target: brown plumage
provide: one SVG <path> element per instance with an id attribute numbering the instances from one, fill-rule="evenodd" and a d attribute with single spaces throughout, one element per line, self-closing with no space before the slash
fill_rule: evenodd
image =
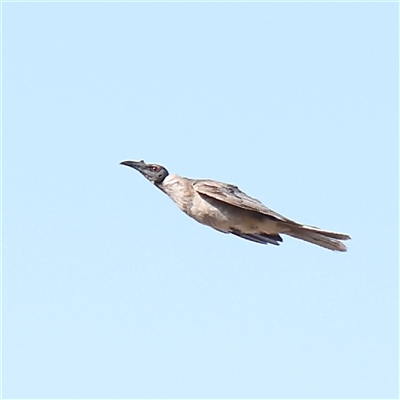
<path id="1" fill-rule="evenodd" d="M 349 235 L 325 230 L 312 226 L 300 224 L 277 213 L 265 206 L 259 201 L 247 195 L 236 186 L 212 180 L 197 180 L 185 178 L 175 174 L 170 175 L 164 167 L 156 164 L 147 164 L 142 161 L 124 161 L 120 163 L 129 166 L 137 170 L 171 198 L 182 211 L 197 221 L 224 233 L 230 233 L 248 240 L 263 244 L 271 244 L 278 245 L 282 241 L 281 234 L 285 234 L 323 247 L 331 250 L 344 252 L 348 249 L 341 241 L 350 239 Z"/>

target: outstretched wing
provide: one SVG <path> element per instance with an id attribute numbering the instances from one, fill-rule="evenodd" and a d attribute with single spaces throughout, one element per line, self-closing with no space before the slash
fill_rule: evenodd
<path id="1" fill-rule="evenodd" d="M 236 186 L 220 182 L 209 180 L 196 180 L 193 184 L 194 188 L 199 194 L 213 198 L 236 207 L 260 213 L 275 219 L 286 222 L 294 222 L 266 207 L 260 201 L 249 196 L 243 192 Z"/>

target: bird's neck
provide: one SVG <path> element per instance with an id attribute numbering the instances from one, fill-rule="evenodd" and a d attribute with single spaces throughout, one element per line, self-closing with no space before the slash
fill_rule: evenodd
<path id="1" fill-rule="evenodd" d="M 156 186 L 169 196 L 178 206 L 182 211 L 187 212 L 188 207 L 191 202 L 192 198 L 191 192 L 193 189 L 189 179 L 180 176 L 175 174 L 170 174 L 161 183 Z"/>

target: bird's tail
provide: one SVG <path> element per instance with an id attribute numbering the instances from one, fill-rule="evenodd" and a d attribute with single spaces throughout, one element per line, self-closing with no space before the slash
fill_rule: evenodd
<path id="1" fill-rule="evenodd" d="M 327 231 L 311 226 L 297 224 L 290 226 L 290 230 L 285 232 L 285 234 L 294 237 L 323 247 L 331 250 L 344 252 L 347 251 L 347 247 L 340 241 L 352 239 L 349 235 L 335 232 Z"/>

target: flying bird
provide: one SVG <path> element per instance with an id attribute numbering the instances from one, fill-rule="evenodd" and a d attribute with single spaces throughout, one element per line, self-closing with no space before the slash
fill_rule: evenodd
<path id="1" fill-rule="evenodd" d="M 243 192 L 236 186 L 212 180 L 201 180 L 185 178 L 175 174 L 170 174 L 165 167 L 155 164 L 148 164 L 143 161 L 135 161 L 127 160 L 119 163 L 132 168 L 138 171 L 147 179 L 171 198 L 183 212 L 200 223 L 211 227 L 223 233 L 229 233 L 257 243 L 279 245 L 282 240 L 281 234 L 288 235 L 323 247 L 331 250 L 344 252 L 348 249 L 341 241 L 350 239 L 349 235 L 320 229 L 316 227 L 300 224 L 281 215 L 263 205 L 260 201 L 249 196 Z"/>

